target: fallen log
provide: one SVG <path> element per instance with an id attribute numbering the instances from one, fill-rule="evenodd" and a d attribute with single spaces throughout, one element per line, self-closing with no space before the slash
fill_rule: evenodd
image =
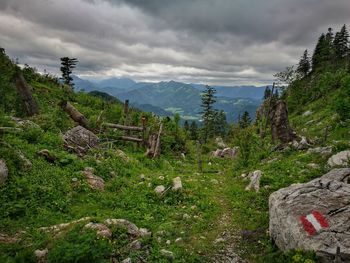
<path id="1" fill-rule="evenodd" d="M 67 101 L 64 101 L 60 102 L 60 104 L 61 108 L 66 111 L 74 121 L 78 123 L 82 126 L 87 129 L 89 129 L 88 121 L 85 116 L 78 111 L 74 106 Z"/>
<path id="2" fill-rule="evenodd" d="M 18 92 L 24 105 L 25 111 L 26 111 L 26 115 L 30 117 L 35 115 L 39 113 L 39 109 L 37 104 L 32 95 L 31 88 L 27 83 L 21 72 L 20 73 L 19 69 L 15 76 L 15 85 Z"/>
<path id="3" fill-rule="evenodd" d="M 117 124 L 107 123 L 103 123 L 103 127 L 104 126 L 111 128 L 114 128 L 123 130 L 136 131 L 140 131 L 140 132 L 144 130 L 144 128 L 142 127 L 133 126 L 129 126 Z"/>
<path id="4" fill-rule="evenodd" d="M 127 136 L 123 136 L 122 135 L 121 140 L 129 141 L 138 142 L 140 143 L 144 141 L 140 138 L 138 138 Z"/>

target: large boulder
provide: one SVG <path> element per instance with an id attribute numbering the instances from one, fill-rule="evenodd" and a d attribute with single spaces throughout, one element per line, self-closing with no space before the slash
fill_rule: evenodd
<path id="1" fill-rule="evenodd" d="M 338 153 L 334 155 L 329 158 L 327 163 L 330 167 L 341 166 L 347 166 L 350 161 L 350 150 L 346 150 Z"/>
<path id="2" fill-rule="evenodd" d="M 340 249 L 340 255 L 343 261 L 339 262 L 350 262 L 350 230 L 349 226 L 350 218 L 350 168 L 345 168 L 341 169 L 335 169 L 324 175 L 307 183 L 301 184 L 295 184 L 272 193 L 269 199 L 269 208 L 270 222 L 269 229 L 271 237 L 279 248 L 284 251 L 292 249 L 299 249 L 315 251 L 319 258 L 320 262 L 333 262 L 338 246 Z"/>
<path id="3" fill-rule="evenodd" d="M 95 147 L 99 144 L 99 140 L 97 136 L 93 133 L 85 128 L 81 126 L 77 126 L 72 129 L 67 131 L 63 136 L 64 143 L 66 148 L 75 152 L 81 155 L 85 153 L 89 149 Z"/>
<path id="4" fill-rule="evenodd" d="M 6 164 L 4 160 L 0 159 L 0 185 L 4 183 L 7 180 L 8 176 L 8 169 Z"/>

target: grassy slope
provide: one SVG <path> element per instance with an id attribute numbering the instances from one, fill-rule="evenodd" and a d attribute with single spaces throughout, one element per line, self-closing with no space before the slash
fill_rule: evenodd
<path id="1" fill-rule="evenodd" d="M 129 256 L 134 258 L 142 257 L 151 262 L 166 262 L 159 252 L 163 247 L 175 252 L 175 262 L 211 262 L 223 244 L 214 245 L 213 241 L 224 232 L 229 232 L 234 238 L 237 252 L 248 260 L 266 262 L 293 262 L 290 256 L 283 255 L 273 247 L 268 237 L 268 197 L 273 191 L 297 182 L 306 182 L 323 174 L 327 169 L 326 165 L 327 158 L 315 154 L 311 155 L 303 151 L 294 151 L 274 152 L 266 140 L 257 151 L 259 156 L 244 168 L 239 161 L 213 160 L 204 154 L 205 174 L 196 174 L 195 147 L 189 142 L 189 153 L 185 161 L 173 156 L 166 155 L 157 160 L 149 160 L 143 156 L 143 150 L 137 149 L 129 144 L 115 144 L 113 148 L 108 150 L 101 149 L 93 150 L 82 159 L 64 151 L 59 134 L 75 125 L 56 105 L 65 92 L 54 85 L 33 82 L 34 94 L 39 102 L 42 114 L 32 119 L 40 128 L 28 128 L 16 135 L 6 134 L 2 139 L 12 147 L 1 145 L 0 156 L 7 161 L 10 169 L 10 176 L 5 185 L 0 187 L 0 233 L 13 234 L 24 231 L 22 242 L 15 245 L 0 244 L 0 262 L 30 262 L 35 249 L 49 248 L 49 262 L 108 262 L 111 254 L 120 260 Z M 90 215 L 93 221 L 101 222 L 107 218 L 126 218 L 139 226 L 149 228 L 154 235 L 150 238 L 142 241 L 149 249 L 133 252 L 126 249 L 126 235 L 118 229 L 114 229 L 114 238 L 110 241 L 97 239 L 95 233 L 82 230 L 82 224 L 73 227 L 61 236 L 53 237 L 38 230 L 39 227 L 71 221 Z M 313 138 L 322 138 L 325 126 L 330 126 L 328 140 L 324 144 L 334 146 L 334 153 L 348 147 L 349 122 L 342 123 L 337 120 L 325 101 L 319 100 L 305 107 L 300 112 L 310 110 L 314 113 L 307 117 L 296 115 L 291 116 L 291 123 L 298 132 Z M 100 112 L 104 109 L 103 118 L 108 121 L 120 120 L 122 113 L 121 104 L 106 104 L 100 99 L 83 94 L 73 95 L 74 105 L 92 121 L 96 120 Z M 95 174 L 105 179 L 107 189 L 103 192 L 91 190 L 86 183 L 81 172 L 87 166 L 95 168 Z M 258 169 L 263 171 L 261 192 L 256 193 L 243 190 L 248 183 L 240 175 Z M 184 189 L 183 193 L 174 193 L 169 190 L 161 198 L 153 192 L 154 186 L 162 184 L 170 188 L 172 178 L 178 176 L 182 178 Z M 36 151 L 47 148 L 60 158 L 56 163 L 51 164 L 37 156 Z M 20 150 L 33 164 L 32 170 L 24 170 L 15 150 Z M 117 156 L 116 149 L 122 149 L 130 157 L 129 162 Z M 11 121 L 3 115 L 0 119 L 2 124 L 11 125 Z M 306 165 L 312 162 L 319 164 L 320 169 L 313 169 Z M 159 239 L 157 235 L 157 231 L 166 231 Z M 177 237 L 183 238 L 183 242 L 173 243 Z M 140 174 L 144 174 L 147 178 L 144 183 L 140 178 Z M 191 219 L 183 219 L 183 214 L 188 214 Z M 73 182 L 71 178 L 77 178 L 78 184 Z M 309 120 L 314 120 L 314 125 L 310 125 Z M 167 245 L 165 240 L 170 240 L 171 244 Z M 137 112 L 133 119 L 138 120 Z M 215 178 L 219 183 L 210 181 Z"/>
<path id="2" fill-rule="evenodd" d="M 0 156 L 7 161 L 11 175 L 4 186 L 0 187 L 1 204 L 0 211 L 0 232 L 12 235 L 22 232 L 22 241 L 17 244 L 0 244 L 0 262 L 30 262 L 33 258 L 33 250 L 49 247 L 49 262 L 87 262 L 93 259 L 97 262 L 108 262 L 111 254 L 120 260 L 128 256 L 145 258 L 150 262 L 161 262 L 166 260 L 158 254 L 163 247 L 175 252 L 176 262 L 201 262 L 208 260 L 209 254 L 213 251 L 212 242 L 217 237 L 216 220 L 223 212 L 218 199 L 220 193 L 217 185 L 209 183 L 211 178 L 220 179 L 222 175 L 210 173 L 203 175 L 196 174 L 195 160 L 189 155 L 186 162 L 169 156 L 154 161 L 144 157 L 144 149 L 136 149 L 130 144 L 115 144 L 111 150 L 101 149 L 92 150 L 83 159 L 68 153 L 64 150 L 60 134 L 75 125 L 58 106 L 59 99 L 65 96 L 64 91 L 54 85 L 32 82 L 35 97 L 38 101 L 42 114 L 30 119 L 41 127 L 27 127 L 17 134 L 6 134 L 1 138 L 7 145 L 1 145 Z M 87 216 L 92 217 L 93 221 L 101 222 L 108 218 L 126 218 L 141 227 L 146 227 L 154 233 L 158 231 L 166 231 L 160 242 L 156 236 L 144 241 L 145 246 L 150 247 L 149 251 L 131 252 L 126 249 L 125 235 L 109 241 L 97 239 L 95 234 L 88 231 L 83 231 L 80 223 L 61 236 L 55 237 L 42 232 L 38 228 L 75 220 Z M 117 104 L 106 104 L 100 99 L 85 94 L 71 95 L 75 105 L 92 123 L 103 108 L 103 118 L 108 121 L 120 119 L 122 107 Z M 81 172 L 86 167 L 94 167 L 96 174 L 106 180 L 106 190 L 102 192 L 91 190 L 85 181 Z M 155 194 L 153 188 L 160 183 L 170 188 L 172 177 L 181 176 L 184 186 L 184 192 L 174 194 L 170 189 L 162 198 Z M 37 151 L 47 149 L 58 157 L 58 161 L 52 164 L 37 156 Z M 32 163 L 32 169 L 26 170 L 17 154 L 20 150 Z M 117 156 L 116 150 L 122 148 L 130 158 L 129 162 Z M 6 115 L 1 115 L 1 124 L 5 126 L 15 125 Z M 207 169 L 219 171 L 226 164 L 219 161 Z M 183 238 L 183 242 L 174 245 L 174 240 L 179 237 Z M 147 177 L 146 181 L 139 180 L 142 173 Z M 188 214 L 191 218 L 183 220 L 183 214 Z M 166 240 L 170 240 L 172 245 L 165 245 Z"/>

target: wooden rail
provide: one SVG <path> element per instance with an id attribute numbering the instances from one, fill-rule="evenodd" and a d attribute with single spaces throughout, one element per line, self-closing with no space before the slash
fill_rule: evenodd
<path id="1" fill-rule="evenodd" d="M 134 131 L 138 131 L 142 132 L 144 129 L 143 127 L 133 126 L 129 126 L 117 124 L 109 123 L 103 123 L 103 127 L 104 126 L 111 128 L 114 128 L 123 130 Z"/>

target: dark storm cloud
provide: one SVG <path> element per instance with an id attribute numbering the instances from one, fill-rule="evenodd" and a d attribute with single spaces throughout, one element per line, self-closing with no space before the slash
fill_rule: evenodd
<path id="1" fill-rule="evenodd" d="M 78 72 L 83 75 L 117 75 L 129 76 L 139 80 L 167 80 L 172 79 L 190 82 L 202 82 L 224 84 L 234 84 L 267 83 L 271 81 L 273 73 L 295 63 L 305 48 L 312 48 L 320 33 L 331 26 L 337 29 L 343 24 L 349 22 L 350 1 L 346 0 L 264 0 L 85 0 L 0 0 L 0 46 L 4 47 L 11 56 L 18 57 L 22 63 L 26 63 L 58 73 L 60 56 L 74 56 L 79 58 Z"/>

